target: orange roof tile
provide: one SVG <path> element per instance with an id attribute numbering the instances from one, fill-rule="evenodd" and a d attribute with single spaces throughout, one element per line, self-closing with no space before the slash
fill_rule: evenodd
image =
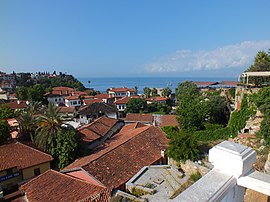
<path id="1" fill-rule="evenodd" d="M 26 193 L 27 200 L 33 202 L 42 202 L 55 201 L 59 202 L 66 201 L 101 201 L 107 202 L 110 195 L 110 190 L 107 194 L 105 186 L 93 184 L 87 181 L 82 180 L 72 176 L 65 174 L 52 170 L 48 170 L 37 177 L 22 185 L 20 189 Z"/>
<path id="2" fill-rule="evenodd" d="M 15 143 L 11 143 L 5 144 L 0 146 L 0 171 L 15 167 L 17 167 L 20 169 L 28 168 L 29 167 L 43 163 L 48 162 L 53 160 L 52 156 L 48 154 L 42 152 L 19 142 L 13 142 Z"/>
<path id="3" fill-rule="evenodd" d="M 144 114 L 134 113 L 130 113 L 126 115 L 125 121 L 128 122 L 145 122 L 152 123 L 153 119 L 152 114 Z"/>
<path id="4" fill-rule="evenodd" d="M 90 142 L 91 142 L 107 134 L 110 130 L 118 121 L 118 120 L 112 118 L 104 117 L 104 116 L 97 119 L 93 122 L 89 124 L 83 126 L 78 129 L 78 131 L 83 141 Z"/>
<path id="5" fill-rule="evenodd" d="M 6 104 L 8 105 L 10 109 L 25 109 L 27 106 L 26 101 L 12 101 Z"/>
<path id="6" fill-rule="evenodd" d="M 158 102 L 161 101 L 167 101 L 169 98 L 157 96 L 158 97 L 155 97 L 147 98 L 146 101 Z"/>
<path id="7" fill-rule="evenodd" d="M 159 127 L 170 126 L 177 126 L 179 125 L 177 119 L 176 115 L 153 115 L 154 117 L 155 124 L 159 126 Z"/>
<path id="8" fill-rule="evenodd" d="M 75 107 L 71 107 L 61 106 L 62 107 L 58 107 L 58 112 L 61 113 L 73 113 L 75 111 Z"/>
<path id="9" fill-rule="evenodd" d="M 86 105 L 90 105 L 94 103 L 100 102 L 104 102 L 103 99 L 92 99 L 90 100 L 83 100 L 83 101 Z"/>
<path id="10" fill-rule="evenodd" d="M 136 92 L 136 90 L 134 89 L 128 88 L 122 87 L 124 88 L 113 88 L 108 91 L 113 92 L 128 92 L 126 91 L 132 92 Z"/>
<path id="11" fill-rule="evenodd" d="M 72 169 L 77 167 L 81 167 L 92 175 L 97 179 L 107 186 L 113 186 L 115 189 L 122 185 L 127 181 L 135 174 L 144 166 L 150 165 L 156 162 L 161 159 L 160 151 L 167 148 L 168 144 L 168 140 L 163 132 L 158 127 L 150 126 L 145 126 L 128 131 L 123 134 L 119 133 L 115 135 L 104 145 L 100 147 L 92 154 L 88 156 L 79 159 L 65 168 L 65 170 Z"/>

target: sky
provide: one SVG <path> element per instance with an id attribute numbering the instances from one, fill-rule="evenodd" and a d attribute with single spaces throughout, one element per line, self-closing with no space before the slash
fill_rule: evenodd
<path id="1" fill-rule="evenodd" d="M 259 50 L 269 51 L 270 45 L 270 28 L 269 24 L 270 14 L 269 10 L 270 0 L 228 0 L 224 1 L 210 0 L 116 0 L 31 0 L 0 0 L 0 71 L 11 72 L 17 72 L 60 71 L 69 73 L 79 77 L 121 77 L 166 76 L 181 77 L 185 76 L 212 77 L 218 76 L 227 77 L 236 77 L 252 64 L 254 57 Z"/>

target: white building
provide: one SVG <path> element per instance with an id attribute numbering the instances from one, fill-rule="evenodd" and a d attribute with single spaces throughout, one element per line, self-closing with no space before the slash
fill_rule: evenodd
<path id="1" fill-rule="evenodd" d="M 124 88 L 112 88 L 108 91 L 109 97 L 127 97 L 125 96 L 129 97 L 137 95 L 137 91 L 134 89 L 127 88 L 123 87 Z"/>

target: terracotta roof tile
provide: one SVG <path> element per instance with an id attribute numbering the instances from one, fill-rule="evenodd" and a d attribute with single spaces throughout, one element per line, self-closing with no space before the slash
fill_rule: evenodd
<path id="1" fill-rule="evenodd" d="M 194 83 L 199 86 L 206 86 L 215 85 L 219 83 L 217 82 L 205 82 L 195 81 Z"/>
<path id="2" fill-rule="evenodd" d="M 104 102 L 103 99 L 92 99 L 90 100 L 84 100 L 83 102 L 87 105 L 92 105 L 90 104 L 101 102 L 99 103 Z"/>
<path id="3" fill-rule="evenodd" d="M 66 96 L 65 99 L 68 100 L 79 100 L 80 99 L 78 95 L 73 95 L 71 96 Z"/>
<path id="4" fill-rule="evenodd" d="M 222 81 L 218 84 L 225 86 L 236 86 L 240 84 L 240 82 L 236 81 Z"/>
<path id="5" fill-rule="evenodd" d="M 100 195 L 104 194 L 104 191 L 106 191 L 106 188 L 100 185 L 100 186 L 91 183 L 53 170 L 48 170 L 42 174 L 26 183 L 26 184 L 22 185 L 20 189 L 26 192 L 26 196 L 28 201 L 35 202 L 46 202 L 50 201 L 54 202 L 67 201 L 100 201 Z M 104 201 L 108 201 L 109 195 L 110 194 L 106 194 L 106 198 L 101 199 Z"/>
<path id="6" fill-rule="evenodd" d="M 157 102 L 162 101 L 167 101 L 169 98 L 157 96 L 158 97 L 153 97 L 145 99 L 147 101 Z"/>
<path id="7" fill-rule="evenodd" d="M 135 122 L 137 123 L 132 123 L 124 125 L 119 132 L 120 133 L 124 133 L 128 131 L 133 130 L 133 129 L 145 126 L 147 126 L 139 122 Z"/>
<path id="8" fill-rule="evenodd" d="M 13 101 L 6 104 L 8 105 L 10 109 L 25 109 L 27 106 L 26 101 Z"/>
<path id="9" fill-rule="evenodd" d="M 136 92 L 136 90 L 134 89 L 128 88 L 122 87 L 124 88 L 113 88 L 108 91 L 113 92 L 125 92 L 129 91 L 132 92 Z"/>
<path id="10" fill-rule="evenodd" d="M 152 126 L 146 126 L 127 131 L 125 134 L 119 133 L 113 136 L 108 142 L 108 143 L 97 149 L 94 153 L 90 155 L 77 160 L 73 163 L 66 167 L 65 169 L 70 169 L 78 167 L 81 167 L 92 175 L 97 179 L 107 186 L 112 186 L 116 188 L 122 185 L 127 181 L 135 174 L 144 166 L 150 165 L 156 162 L 161 159 L 161 150 L 166 149 L 168 144 L 168 140 L 163 132 L 159 128 Z"/>
<path id="11" fill-rule="evenodd" d="M 109 94 L 98 94 L 94 96 L 95 98 L 106 99 L 110 98 Z"/>
<path id="12" fill-rule="evenodd" d="M 85 125 L 78 129 L 78 131 L 83 141 L 90 142 L 91 142 L 107 134 L 118 121 L 118 120 L 112 118 L 104 117 L 100 117 L 93 122 L 89 124 Z"/>
<path id="13" fill-rule="evenodd" d="M 179 125 L 177 119 L 176 115 L 153 115 L 154 117 L 155 124 L 159 126 L 159 127 L 170 126 L 177 126 Z"/>
<path id="14" fill-rule="evenodd" d="M 20 169 L 22 169 L 36 165 L 47 162 L 52 161 L 53 159 L 51 155 L 47 154 L 28 146 L 18 142 L 14 142 L 16 143 L 12 143 L 1 145 L 0 148 L 0 171 L 15 167 L 17 167 Z"/>
<path id="15" fill-rule="evenodd" d="M 62 107 L 58 107 L 58 112 L 61 113 L 73 113 L 75 111 L 75 107 L 71 107 L 61 106 Z"/>
<path id="16" fill-rule="evenodd" d="M 125 121 L 128 122 L 145 122 L 152 123 L 153 119 L 152 114 L 144 114 L 134 113 L 130 113 L 126 115 Z"/>

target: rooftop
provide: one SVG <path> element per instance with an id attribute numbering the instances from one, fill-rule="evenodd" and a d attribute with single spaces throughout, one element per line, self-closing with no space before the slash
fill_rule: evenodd
<path id="1" fill-rule="evenodd" d="M 156 162 L 161 159 L 161 150 L 167 149 L 168 141 L 165 134 L 158 128 L 153 126 L 145 126 L 131 130 L 124 133 L 119 133 L 115 135 L 105 144 L 96 149 L 91 155 L 78 159 L 73 163 L 66 167 L 65 169 L 73 169 L 79 167 L 81 167 L 103 183 L 107 186 L 113 186 L 115 189 L 122 185 L 127 181 L 143 167 L 150 165 Z"/>
<path id="2" fill-rule="evenodd" d="M 65 174 L 52 170 L 48 170 L 37 177 L 22 185 L 20 189 L 24 191 L 26 194 L 27 201 L 36 202 L 61 201 L 84 201 L 82 200 L 91 201 L 108 201 L 109 196 L 106 192 L 106 188 L 100 184 L 94 183 L 88 180 L 84 180 L 71 175 Z M 102 198 L 99 197 L 102 196 Z"/>
<path id="3" fill-rule="evenodd" d="M 11 143 L 5 144 L 0 146 L 0 154 L 1 152 L 0 159 L 0 163 L 1 161 L 0 167 L 0 171 L 5 170 L 11 168 L 18 167 L 18 169 L 22 169 L 26 168 L 43 163 L 48 162 L 53 160 L 52 156 L 48 154 L 42 152 L 38 150 L 23 144 L 19 142 L 13 142 L 15 143 Z"/>

